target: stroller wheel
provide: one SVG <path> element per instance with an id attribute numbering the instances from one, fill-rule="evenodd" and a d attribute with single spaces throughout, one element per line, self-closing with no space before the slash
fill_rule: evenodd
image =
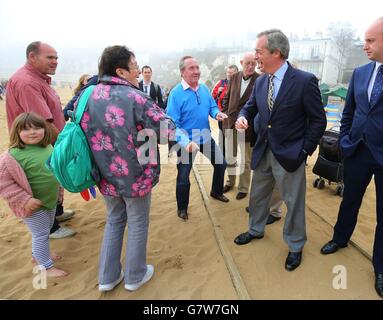
<path id="1" fill-rule="evenodd" d="M 318 182 L 321 180 L 318 178 L 314 180 L 313 183 L 313 187 L 316 188 L 318 187 Z"/>
<path id="2" fill-rule="evenodd" d="M 325 180 L 321 179 L 319 179 L 317 187 L 319 189 L 323 189 L 325 185 Z"/>

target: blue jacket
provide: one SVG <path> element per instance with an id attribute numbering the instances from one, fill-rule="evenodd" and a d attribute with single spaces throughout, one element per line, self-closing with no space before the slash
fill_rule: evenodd
<path id="1" fill-rule="evenodd" d="M 271 114 L 269 110 L 267 101 L 268 89 L 268 74 L 258 77 L 255 83 L 251 97 L 241 111 L 238 117 L 243 116 L 249 121 L 253 122 L 256 115 L 260 114 L 254 126 L 257 130 L 257 138 L 253 150 L 251 166 L 253 170 L 257 167 L 267 146 L 269 146 L 277 160 L 286 171 L 293 172 L 298 169 L 307 156 L 315 151 L 319 141 L 323 134 L 326 127 L 326 118 L 316 77 L 312 74 L 293 68 L 289 65 L 284 77 L 273 107 Z"/>
<path id="2" fill-rule="evenodd" d="M 198 144 L 203 144 L 211 140 L 209 117 L 215 119 L 219 111 L 216 103 L 212 97 L 208 88 L 204 84 L 200 84 L 197 91 L 193 91 L 190 87 L 184 90 L 181 82 L 171 90 L 168 101 L 167 109 L 167 113 L 174 121 L 177 127 L 176 139 L 179 144 L 184 147 L 191 141 L 193 141 Z"/>
<path id="3" fill-rule="evenodd" d="M 355 151 L 359 143 L 363 141 L 367 145 L 377 162 L 383 166 L 383 93 L 374 105 L 370 105 L 368 97 L 368 86 L 375 67 L 375 61 L 354 70 L 349 86 L 347 95 L 346 102 L 341 121 L 340 136 L 340 143 L 343 157 L 350 157 Z"/>

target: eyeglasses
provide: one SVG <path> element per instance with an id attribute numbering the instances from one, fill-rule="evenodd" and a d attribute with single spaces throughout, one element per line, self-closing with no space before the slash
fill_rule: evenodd
<path id="1" fill-rule="evenodd" d="M 128 71 L 126 72 L 131 72 L 135 70 L 133 69 L 135 69 L 141 73 L 138 65 L 135 65 L 126 67 L 121 67 L 119 68 Z"/>
<path id="2" fill-rule="evenodd" d="M 198 105 L 200 105 L 201 104 L 200 97 L 197 91 L 194 91 L 194 92 L 196 96 Z"/>
<path id="3" fill-rule="evenodd" d="M 122 68 L 129 71 L 133 69 L 137 69 L 139 71 L 140 69 L 138 64 L 137 63 L 130 65 L 129 67 L 129 64 L 127 68 Z"/>

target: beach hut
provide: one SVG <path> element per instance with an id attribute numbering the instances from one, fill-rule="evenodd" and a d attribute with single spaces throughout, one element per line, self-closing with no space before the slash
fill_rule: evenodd
<path id="1" fill-rule="evenodd" d="M 327 119 L 327 121 L 332 123 L 337 122 L 340 120 L 347 94 L 347 88 L 340 86 L 335 87 L 326 89 L 324 86 L 322 90 L 321 88 L 321 93 L 325 108 Z M 335 99 L 331 99 L 332 96 Z"/>

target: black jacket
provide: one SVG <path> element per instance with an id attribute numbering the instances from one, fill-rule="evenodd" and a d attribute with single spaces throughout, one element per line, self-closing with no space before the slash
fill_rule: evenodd
<path id="1" fill-rule="evenodd" d="M 158 84 L 156 84 L 153 82 L 151 82 L 149 95 L 160 108 L 164 109 L 165 107 L 165 105 L 163 101 L 161 89 Z M 144 92 L 143 83 L 143 81 L 140 81 L 139 84 L 139 89 Z"/>

